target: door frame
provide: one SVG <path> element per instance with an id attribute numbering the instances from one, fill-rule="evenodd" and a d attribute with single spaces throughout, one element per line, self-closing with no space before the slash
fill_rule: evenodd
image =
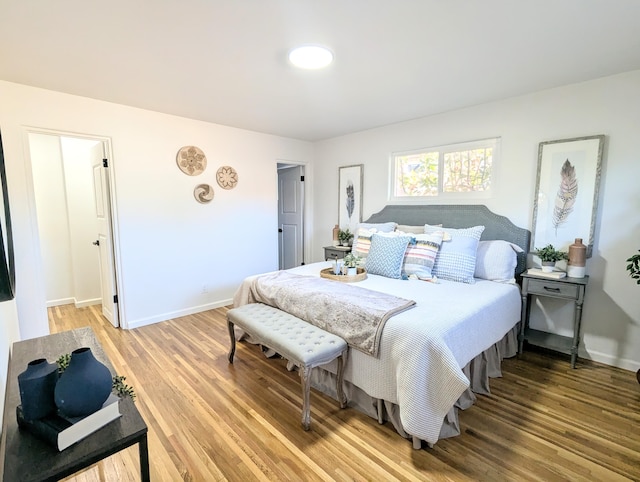
<path id="1" fill-rule="evenodd" d="M 308 264 L 313 262 L 312 250 L 313 246 L 312 240 L 313 238 L 313 202 L 312 173 L 312 164 L 305 161 L 296 161 L 281 159 L 276 159 L 276 192 L 278 192 L 278 184 L 279 180 L 278 171 L 278 164 L 291 167 L 298 166 L 303 166 L 305 179 L 303 201 L 303 228 L 304 232 L 303 241 L 303 263 Z M 276 201 L 275 209 L 276 211 L 276 219 L 278 219 L 278 206 Z M 279 265 L 280 259 L 279 250 L 277 254 Z M 276 230 L 276 234 L 279 235 Z"/>
<path id="2" fill-rule="evenodd" d="M 113 257 L 113 265 L 118 301 L 114 306 L 117 311 L 120 328 L 128 329 L 128 324 L 124 315 L 124 307 L 125 297 L 122 288 L 122 283 L 120 259 L 120 249 L 118 225 L 118 215 L 116 199 L 115 172 L 115 164 L 112 152 L 111 138 L 105 136 L 34 127 L 23 127 L 22 131 L 25 154 L 25 166 L 27 177 L 27 193 L 30 201 L 29 206 L 32 222 L 32 232 L 36 233 L 35 240 L 35 246 L 37 255 L 36 264 L 39 277 L 39 289 L 40 293 L 45 293 L 43 270 L 43 263 L 41 255 L 40 237 L 37 222 L 37 210 L 35 202 L 35 190 L 33 180 L 33 168 L 29 140 L 29 134 L 39 134 L 55 136 L 95 140 L 102 142 L 104 155 L 109 161 L 109 167 L 107 173 L 109 188 L 108 197 L 111 213 L 111 230 Z"/>

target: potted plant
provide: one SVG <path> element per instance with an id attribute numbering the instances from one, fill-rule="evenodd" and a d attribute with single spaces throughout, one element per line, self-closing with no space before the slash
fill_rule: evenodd
<path id="1" fill-rule="evenodd" d="M 640 285 L 640 254 L 635 254 L 626 260 L 628 264 L 625 270 L 629 271 L 629 276 L 636 281 L 637 284 Z"/>
<path id="2" fill-rule="evenodd" d="M 361 259 L 361 258 L 357 256 L 352 253 L 348 253 L 343 259 L 344 265 L 347 269 L 347 275 L 351 276 L 355 276 L 357 273 L 357 266 Z"/>
<path id="3" fill-rule="evenodd" d="M 348 228 L 345 230 L 340 229 L 338 234 L 338 238 L 340 242 L 343 246 L 349 246 L 351 241 L 352 240 L 354 236 L 353 235 Z"/>
<path id="4" fill-rule="evenodd" d="M 556 250 L 552 244 L 548 244 L 548 245 L 542 248 L 536 248 L 536 254 L 540 259 L 542 266 L 542 272 L 552 272 L 555 265 L 557 261 L 569 259 L 567 253 L 562 251 Z"/>
<path id="5" fill-rule="evenodd" d="M 629 276 L 636 281 L 637 284 L 640 285 L 640 254 L 634 254 L 626 260 L 629 264 L 626 266 L 626 270 L 629 271 Z M 640 369 L 636 373 L 636 377 L 639 384 L 640 382 Z"/>

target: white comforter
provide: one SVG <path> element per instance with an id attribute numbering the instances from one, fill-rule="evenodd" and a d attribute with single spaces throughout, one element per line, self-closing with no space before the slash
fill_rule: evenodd
<path id="1" fill-rule="evenodd" d="M 469 381 L 461 370 L 473 358 L 500 340 L 520 319 L 521 298 L 517 285 L 478 280 L 473 284 L 442 281 L 438 284 L 415 280 L 396 280 L 369 274 L 367 279 L 356 284 L 360 287 L 388 293 L 416 301 L 416 307 L 391 317 L 384 326 L 377 359 L 356 350 L 350 350 L 345 370 L 345 378 L 373 397 L 396 403 L 399 407 L 401 421 L 406 432 L 430 443 L 436 443 L 445 416 L 459 397 L 469 387 Z M 239 306 L 248 303 L 252 276 L 245 280 L 234 296 L 234 305 Z M 328 267 L 330 263 L 322 262 L 295 268 L 290 272 L 305 275 L 319 275 L 320 270 Z"/>

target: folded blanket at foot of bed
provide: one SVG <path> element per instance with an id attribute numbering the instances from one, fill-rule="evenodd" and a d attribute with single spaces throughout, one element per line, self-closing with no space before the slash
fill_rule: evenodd
<path id="1" fill-rule="evenodd" d="M 277 308 L 342 338 L 353 348 L 377 357 L 380 338 L 386 321 L 392 316 L 415 306 L 415 301 L 405 299 L 392 295 L 318 277 L 298 275 L 282 271 L 255 277 L 251 287 L 252 302 L 260 302 Z"/>

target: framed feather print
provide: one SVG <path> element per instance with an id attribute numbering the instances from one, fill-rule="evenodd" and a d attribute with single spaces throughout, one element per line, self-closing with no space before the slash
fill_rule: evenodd
<path id="1" fill-rule="evenodd" d="M 604 141 L 605 135 L 592 136 L 544 142 L 539 144 L 538 162 L 533 219 L 532 252 L 551 243 L 558 250 L 566 251 L 576 238 L 582 238 L 587 246 L 587 256 L 590 257 L 593 248 L 595 225 L 598 208 L 599 189 Z"/>
<path id="2" fill-rule="evenodd" d="M 363 173 L 363 164 L 339 167 L 339 185 L 338 208 L 339 206 L 338 221 L 339 227 L 344 230 L 348 229 L 355 235 L 357 226 L 362 220 L 362 195 Z"/>

